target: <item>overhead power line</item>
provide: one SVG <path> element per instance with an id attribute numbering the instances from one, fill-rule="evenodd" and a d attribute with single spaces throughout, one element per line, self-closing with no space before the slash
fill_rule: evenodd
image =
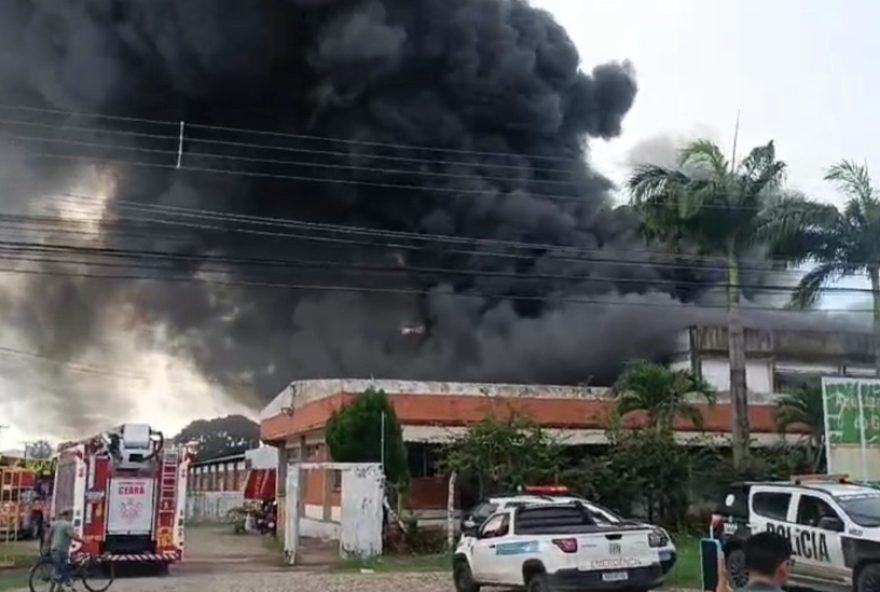
<path id="1" fill-rule="evenodd" d="M 272 226 L 399 239 L 413 240 L 426 242 L 470 245 L 485 245 L 533 250 L 543 250 L 549 253 L 570 256 L 589 255 L 594 253 L 607 256 L 610 252 L 646 254 L 677 259 L 669 266 L 684 269 L 717 269 L 721 264 L 726 265 L 719 256 L 711 256 L 683 253 L 666 253 L 652 249 L 642 249 L 592 248 L 570 245 L 478 237 L 471 237 L 379 229 L 366 227 L 312 222 L 274 217 L 269 217 L 159 204 L 146 204 L 124 200 L 115 200 L 114 205 L 124 210 L 145 211 L 186 218 L 232 221 L 261 226 Z M 786 264 L 786 260 L 767 258 L 742 258 L 742 270 L 774 272 L 794 271 L 782 269 Z M 58 196 L 70 198 L 76 204 L 77 200 L 94 203 L 95 197 L 76 193 L 62 192 Z M 653 259 L 649 261 L 634 261 L 618 257 L 612 260 L 616 263 L 637 263 L 644 266 L 657 266 L 662 263 Z M 579 260 L 586 262 L 613 262 L 586 256 Z M 130 218 L 136 220 L 165 223 L 164 219 Z M 869 263 L 853 261 L 853 265 L 866 265 Z M 707 265 L 697 265 L 698 261 L 707 262 Z"/>
<path id="2" fill-rule="evenodd" d="M 82 273 L 51 269 L 42 269 L 0 268 L 0 273 L 40 276 L 70 277 L 119 281 L 153 281 L 169 283 L 199 284 L 326 292 L 343 292 L 377 294 L 416 295 L 430 295 L 436 297 L 464 298 L 486 300 L 492 299 L 518 301 L 527 301 L 633 307 L 722 310 L 727 310 L 727 305 L 721 305 L 671 302 L 651 302 L 626 300 L 628 294 L 617 300 L 605 300 L 557 295 L 552 294 L 539 296 L 515 294 L 495 294 L 476 291 L 458 292 L 433 289 L 373 287 L 331 284 L 314 284 L 216 279 L 193 276 L 165 276 L 159 277 L 134 274 L 104 274 Z M 809 309 L 801 311 L 790 311 L 786 309 L 772 306 L 756 306 L 744 306 L 743 311 L 791 312 L 795 314 L 827 314 L 831 313 L 844 314 L 871 314 L 873 310 L 852 308 Z M 665 295 L 659 292 L 652 292 L 657 295 Z"/>
<path id="3" fill-rule="evenodd" d="M 676 287 L 691 286 L 702 287 L 705 291 L 730 289 L 730 283 L 709 285 L 704 282 L 668 280 L 659 278 L 636 278 L 526 272 L 521 273 L 500 271 L 402 265 L 394 266 L 328 260 L 253 258 L 180 253 L 165 251 L 154 251 L 37 243 L 23 243 L 0 241 L 0 259 L 10 259 L 23 261 L 133 268 L 144 267 L 142 259 L 150 259 L 167 263 L 181 262 L 230 266 L 239 266 L 246 269 L 256 268 L 338 270 L 432 276 L 456 276 L 482 278 L 505 278 L 523 282 L 544 281 L 550 280 L 577 283 L 603 283 L 617 285 L 631 284 L 656 286 L 661 285 Z M 101 261 L 53 259 L 45 256 L 26 256 L 21 253 L 56 253 L 117 259 L 138 260 L 137 264 L 114 263 Z M 778 285 L 746 284 L 740 288 L 757 292 L 790 292 L 794 287 Z M 872 294 L 871 289 L 843 287 L 822 287 L 825 292 L 858 293 Z M 152 269 L 169 269 L 160 265 Z M 220 273 L 227 272 L 225 268 L 216 271 Z"/>
<path id="4" fill-rule="evenodd" d="M 107 163 L 180 169 L 190 171 L 296 180 L 306 182 L 324 182 L 429 192 L 442 192 L 460 195 L 487 195 L 499 197 L 512 196 L 510 192 L 504 193 L 496 189 L 485 190 L 396 183 L 387 183 L 358 179 L 345 179 L 276 173 L 240 169 L 230 170 L 186 164 L 181 160 L 178 167 L 177 159 L 181 156 L 212 159 L 227 159 L 233 161 L 316 168 L 328 170 L 350 170 L 383 174 L 397 174 L 418 178 L 444 178 L 509 182 L 513 179 L 485 174 L 465 174 L 443 171 L 411 170 L 354 164 L 288 160 L 272 158 L 261 158 L 223 153 L 209 153 L 187 150 L 182 154 L 176 149 L 163 149 L 72 140 L 61 138 L 5 134 L 12 141 L 54 143 L 175 156 L 174 165 L 113 159 L 102 159 Z M 253 134 L 371 145 L 375 143 L 349 139 L 219 126 L 188 123 L 186 129 L 201 129 Z M 328 154 L 325 150 L 193 137 L 183 137 L 187 144 L 200 142 L 265 150 L 288 150 L 306 154 Z M 166 135 L 74 125 L 62 126 L 60 130 L 87 131 L 94 134 L 105 133 L 159 139 L 177 143 L 181 139 L 176 133 Z M 523 195 L 533 199 L 584 204 L 586 200 L 576 195 L 524 191 Z M 713 203 L 700 206 L 706 209 L 733 210 L 759 210 L 763 208 L 736 204 L 721 204 Z M 577 185 L 577 180 L 529 178 L 520 181 L 536 185 L 549 184 Z M 77 159 L 83 156 L 46 152 L 32 152 L 28 155 L 42 158 Z M 339 156 L 356 156 L 373 159 L 400 159 L 380 154 L 340 152 Z M 53 127 L 45 123 L 4 119 L 0 123 L 30 126 Z M 446 161 L 445 164 L 476 166 L 492 168 L 494 164 L 463 161 Z M 532 173 L 542 171 L 534 166 L 504 165 L 510 168 Z M 127 121 L 139 119 L 70 113 L 70 116 L 85 116 Z M 676 203 L 659 202 L 644 205 L 652 207 L 679 207 Z M 412 146 L 389 143 L 377 143 L 382 146 L 414 150 Z M 535 158 L 531 155 L 494 153 L 499 156 Z M 571 169 L 545 169 L 546 172 L 571 173 Z M 432 159 L 420 159 L 426 164 L 436 165 L 439 161 Z M 424 146 L 423 150 L 442 150 Z M 169 125 L 173 122 L 152 122 Z M 572 159 L 562 159 L 569 165 Z M 410 156 L 405 161 L 414 161 Z"/>

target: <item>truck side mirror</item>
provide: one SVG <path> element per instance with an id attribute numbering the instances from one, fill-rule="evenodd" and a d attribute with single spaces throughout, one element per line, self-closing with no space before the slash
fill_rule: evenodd
<path id="1" fill-rule="evenodd" d="M 477 535 L 478 531 L 478 525 L 471 517 L 467 517 L 462 523 L 461 527 L 461 531 L 463 536 L 468 536 L 472 537 Z"/>

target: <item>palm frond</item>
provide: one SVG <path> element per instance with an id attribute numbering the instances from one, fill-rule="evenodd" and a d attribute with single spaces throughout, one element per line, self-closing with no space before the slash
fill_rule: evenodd
<path id="1" fill-rule="evenodd" d="M 704 426 L 704 418 L 699 409 L 695 405 L 688 403 L 681 403 L 677 410 L 677 415 L 683 417 L 692 423 L 696 429 L 703 431 Z"/>
<path id="2" fill-rule="evenodd" d="M 836 262 L 825 262 L 816 267 L 803 276 L 794 290 L 791 297 L 790 305 L 795 308 L 805 309 L 815 305 L 821 293 L 822 286 L 847 272 L 848 268 L 843 265 Z"/>
<path id="3" fill-rule="evenodd" d="M 688 176 L 679 171 L 656 165 L 641 165 L 635 169 L 635 173 L 627 180 L 627 186 L 631 194 L 634 205 L 638 205 L 646 201 L 661 196 L 674 194 L 669 190 L 678 185 L 683 185 L 689 182 Z"/>
<path id="4" fill-rule="evenodd" d="M 729 164 L 718 145 L 706 139 L 700 139 L 689 144 L 681 150 L 679 157 L 679 162 L 681 167 L 685 167 L 689 165 L 707 165 L 717 178 L 722 178 L 726 176 L 730 173 Z"/>
<path id="5" fill-rule="evenodd" d="M 798 263 L 813 256 L 824 255 L 834 251 L 830 245 L 839 246 L 834 242 L 835 234 L 829 231 L 840 221 L 840 214 L 835 207 L 810 201 L 799 195 L 786 195 L 770 202 L 757 219 L 754 236 L 757 241 L 767 245 L 770 253 L 774 258 L 786 260 L 792 263 Z"/>
<path id="6" fill-rule="evenodd" d="M 766 145 L 755 147 L 743 161 L 738 168 L 741 175 L 746 181 L 749 191 L 756 194 L 766 190 L 778 187 L 783 180 L 786 167 L 786 162 L 776 160 L 774 143 L 771 139 Z"/>
<path id="7" fill-rule="evenodd" d="M 859 165 L 849 160 L 843 160 L 829 168 L 825 176 L 826 180 L 834 182 L 840 190 L 851 197 L 855 198 L 864 203 L 876 202 L 876 198 L 867 167 L 863 165 Z"/>
<path id="8" fill-rule="evenodd" d="M 815 385 L 807 385 L 787 393 L 777 402 L 776 417 L 778 429 L 784 433 L 794 426 L 802 425 L 808 428 L 815 439 L 819 440 L 824 432 L 824 412 L 821 388 Z"/>

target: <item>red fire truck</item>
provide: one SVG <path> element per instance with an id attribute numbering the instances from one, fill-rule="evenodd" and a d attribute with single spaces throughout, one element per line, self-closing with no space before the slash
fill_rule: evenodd
<path id="1" fill-rule="evenodd" d="M 0 540 L 12 540 L 20 538 L 41 538 L 43 533 L 44 516 L 48 515 L 51 493 L 53 466 L 51 461 L 27 461 L 17 460 L 9 462 L 0 462 Z"/>
<path id="2" fill-rule="evenodd" d="M 55 481 L 52 516 L 70 509 L 75 530 L 86 543 L 74 546 L 73 555 L 102 555 L 104 560 L 118 562 L 152 562 L 162 569 L 181 560 L 184 547 L 184 522 L 187 470 L 193 456 L 187 448 L 166 443 L 161 433 L 144 424 L 125 424 L 86 440 L 60 446 Z"/>

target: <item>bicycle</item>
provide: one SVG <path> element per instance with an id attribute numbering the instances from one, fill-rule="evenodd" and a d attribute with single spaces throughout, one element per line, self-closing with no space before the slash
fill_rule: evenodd
<path id="1" fill-rule="evenodd" d="M 70 588 L 75 580 L 80 579 L 88 592 L 105 592 L 114 581 L 114 563 L 110 561 L 104 561 L 101 556 L 87 555 L 70 560 Z M 57 573 L 58 564 L 50 555 L 44 553 L 30 571 L 29 580 L 29 586 L 30 592 L 61 592 L 65 589 L 64 582 L 61 582 Z"/>

